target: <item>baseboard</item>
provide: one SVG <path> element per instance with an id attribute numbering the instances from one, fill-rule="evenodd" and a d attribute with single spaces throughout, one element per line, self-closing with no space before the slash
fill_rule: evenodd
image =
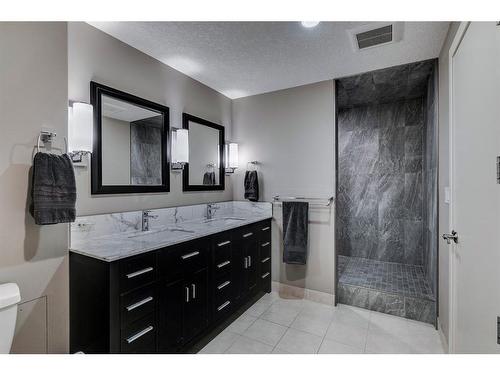
<path id="1" fill-rule="evenodd" d="M 310 289 L 293 286 L 282 283 L 273 280 L 272 285 L 272 291 L 277 292 L 281 296 L 285 298 L 298 299 L 304 299 L 316 302 L 330 305 L 334 305 L 335 298 L 333 294 L 323 292 Z"/>
<path id="2" fill-rule="evenodd" d="M 442 329 L 442 327 L 440 323 L 439 316 L 438 319 L 438 330 L 441 342 L 443 346 L 445 353 L 446 353 L 450 354 L 449 345 L 445 335 Z"/>

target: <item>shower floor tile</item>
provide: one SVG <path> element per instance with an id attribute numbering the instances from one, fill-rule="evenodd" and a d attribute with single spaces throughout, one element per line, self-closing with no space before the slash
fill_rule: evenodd
<path id="1" fill-rule="evenodd" d="M 425 299 L 435 301 L 431 288 L 425 277 L 423 267 L 416 265 L 411 265 L 387 262 L 363 258 L 339 256 L 338 266 L 339 278 L 340 283 L 372 289 L 388 293 L 401 295 L 407 297 L 412 297 Z"/>

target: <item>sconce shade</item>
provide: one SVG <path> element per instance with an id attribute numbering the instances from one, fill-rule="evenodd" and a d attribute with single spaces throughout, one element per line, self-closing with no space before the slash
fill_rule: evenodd
<path id="1" fill-rule="evenodd" d="M 177 129 L 172 132 L 172 163 L 189 163 L 189 138 L 187 129 Z"/>
<path id="2" fill-rule="evenodd" d="M 92 152 L 93 136 L 93 106 L 89 104 L 75 102 L 72 107 L 68 108 L 69 113 L 68 126 L 69 124 L 68 133 L 68 146 L 70 152 Z"/>
<path id="3" fill-rule="evenodd" d="M 238 168 L 239 163 L 238 156 L 238 144 L 236 143 L 228 143 L 230 144 L 226 144 L 226 156 L 225 154 L 226 160 L 226 168 L 234 169 Z"/>

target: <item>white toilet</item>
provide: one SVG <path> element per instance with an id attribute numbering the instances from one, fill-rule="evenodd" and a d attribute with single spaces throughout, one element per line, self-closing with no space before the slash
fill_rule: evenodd
<path id="1" fill-rule="evenodd" d="M 11 283 L 0 284 L 0 354 L 5 354 L 10 352 L 16 323 L 17 311 L 17 305 L 20 300 L 20 292 L 17 284 Z"/>

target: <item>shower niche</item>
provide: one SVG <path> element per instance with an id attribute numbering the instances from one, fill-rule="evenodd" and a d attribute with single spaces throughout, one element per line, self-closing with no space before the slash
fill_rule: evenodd
<path id="1" fill-rule="evenodd" d="M 437 202 L 437 83 L 436 60 L 429 60 L 370 72 L 336 80 L 336 137 L 337 141 L 336 176 L 336 253 L 337 257 L 336 302 L 386 313 L 436 325 L 437 315 L 437 263 L 438 259 Z"/>

